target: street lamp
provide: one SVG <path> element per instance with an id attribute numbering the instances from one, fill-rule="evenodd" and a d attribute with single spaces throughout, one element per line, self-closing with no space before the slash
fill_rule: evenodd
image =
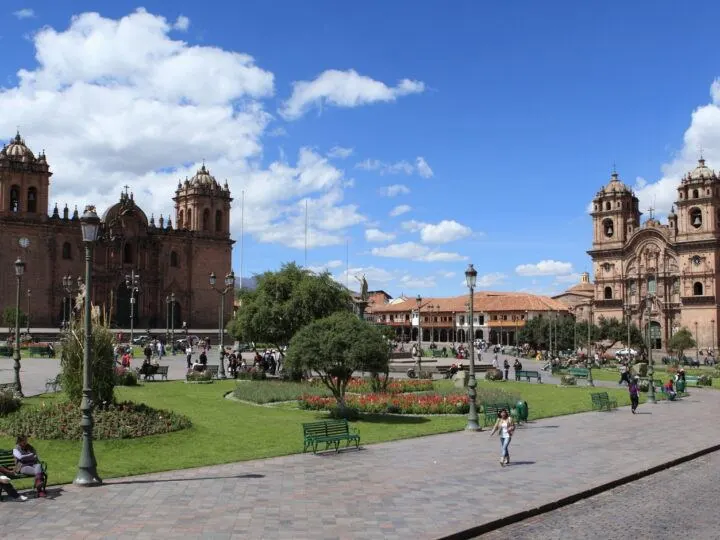
<path id="1" fill-rule="evenodd" d="M 15 378 L 15 390 L 18 395 L 22 397 L 23 396 L 20 378 L 20 362 L 21 358 L 20 343 L 20 293 L 22 278 L 25 268 L 25 263 L 18 257 L 14 264 L 17 283 L 16 290 L 15 323 L 15 345 L 13 353 Z"/>
<path id="2" fill-rule="evenodd" d="M 588 352 L 587 357 L 588 379 L 588 385 L 592 387 L 595 385 L 593 380 L 592 373 L 593 362 L 590 358 L 590 351 L 591 331 L 592 309 L 592 301 L 589 305 L 588 328 Z"/>
<path id="3" fill-rule="evenodd" d="M 135 293 L 139 291 L 140 276 L 132 269 L 131 274 L 125 276 L 126 287 L 130 290 L 130 344 L 133 345 L 134 329 L 135 304 L 136 302 Z"/>
<path id="4" fill-rule="evenodd" d="M 169 329 L 170 323 L 170 298 L 169 294 L 166 298 L 166 330 L 165 335 L 166 343 L 168 343 L 170 339 Z"/>
<path id="5" fill-rule="evenodd" d="M 80 219 L 83 239 L 85 246 L 85 280 L 84 303 L 83 383 L 81 409 L 82 415 L 80 424 L 82 429 L 82 445 L 77 474 L 73 483 L 77 485 L 88 486 L 100 485 L 102 481 L 97 474 L 97 464 L 94 453 L 92 440 L 93 424 L 92 412 L 93 406 L 92 386 L 91 355 L 90 351 L 92 326 L 91 317 L 91 299 L 93 246 L 97 239 L 100 225 L 100 219 L 96 214 L 94 206 L 87 206 Z"/>
<path id="6" fill-rule="evenodd" d="M 75 283 L 71 275 L 67 275 L 62 278 L 63 288 L 67 295 L 65 298 L 65 308 L 63 311 L 63 325 L 66 330 L 69 326 L 72 319 L 72 295 L 76 292 L 80 290 L 83 284 L 81 276 L 77 278 L 76 286 Z"/>
<path id="7" fill-rule="evenodd" d="M 231 272 L 225 276 L 224 287 L 222 290 L 215 287 L 216 281 L 216 275 L 212 271 L 209 277 L 209 282 L 213 290 L 220 294 L 221 298 L 219 330 L 220 350 L 220 377 L 225 379 L 226 375 L 224 367 L 224 356 L 225 352 L 224 347 L 224 310 L 225 296 L 233 287 L 235 280 L 234 272 Z"/>
<path id="8" fill-rule="evenodd" d="M 715 342 L 715 320 L 711 318 L 711 329 L 712 333 L 711 350 L 713 352 L 713 356 L 714 356 Z"/>
<path id="9" fill-rule="evenodd" d="M 417 348 L 416 363 L 415 367 L 416 377 L 420 378 L 421 365 L 422 347 L 422 337 L 421 314 L 421 307 L 422 297 L 418 294 L 416 298 L 418 317 L 418 327 Z"/>
<path id="10" fill-rule="evenodd" d="M 475 376 L 474 353 L 474 323 L 473 319 L 474 303 L 474 289 L 476 284 L 477 272 L 471 263 L 465 271 L 466 283 L 469 290 L 469 303 L 470 313 L 469 328 L 471 339 L 469 339 L 469 372 L 468 389 L 469 405 L 468 422 L 465 429 L 469 431 L 481 431 L 478 421 L 478 415 L 476 405 L 476 388 L 477 384 Z"/>
<path id="11" fill-rule="evenodd" d="M 175 328 L 174 326 L 175 320 L 174 316 L 175 300 L 175 296 L 174 292 L 171 292 L 170 297 L 170 337 L 171 353 L 174 354 L 175 350 L 175 345 L 174 332 Z"/>
<path id="12" fill-rule="evenodd" d="M 699 351 L 698 330 L 698 323 L 696 320 L 694 324 L 695 328 L 695 332 L 696 350 L 696 363 L 700 362 L 699 361 Z"/>
<path id="13" fill-rule="evenodd" d="M 27 327 L 26 332 L 29 337 L 30 334 L 30 312 L 31 302 L 30 304 L 31 296 L 31 289 L 27 289 L 27 308 L 26 319 Z"/>
<path id="14" fill-rule="evenodd" d="M 647 373 L 649 381 L 649 385 L 647 401 L 649 403 L 656 403 L 655 390 L 653 381 L 654 369 L 652 355 L 651 330 L 651 318 L 652 314 L 651 309 L 652 298 L 649 294 L 646 300 L 647 306 L 647 326 L 646 333 L 647 337 L 648 359 L 648 368 Z"/>

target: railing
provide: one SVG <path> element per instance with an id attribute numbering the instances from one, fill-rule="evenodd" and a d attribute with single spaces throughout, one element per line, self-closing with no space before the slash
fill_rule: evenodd
<path id="1" fill-rule="evenodd" d="M 697 296 L 683 297 L 681 298 L 682 304 L 686 306 L 693 305 L 710 305 L 715 304 L 715 296 L 714 295 L 710 296 Z"/>

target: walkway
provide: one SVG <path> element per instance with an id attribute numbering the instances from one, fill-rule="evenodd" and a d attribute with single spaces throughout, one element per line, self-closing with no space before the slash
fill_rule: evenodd
<path id="1" fill-rule="evenodd" d="M 361 450 L 317 455 L 306 454 L 109 480 L 104 486 L 93 488 L 65 486 L 51 490 L 51 498 L 0 507 L 3 513 L 12 511 L 12 519 L 2 520 L 3 539 L 35 537 L 42 522 L 44 535 L 62 538 L 213 538 L 273 539 L 328 538 L 357 539 L 394 538 L 437 538 L 562 498 L 577 492 L 717 444 L 720 439 L 720 424 L 715 420 L 720 401 L 719 391 L 693 389 L 690 397 L 677 402 L 641 406 L 636 416 L 626 408 L 610 413 L 586 413 L 533 422 L 519 428 L 511 448 L 513 465 L 503 469 L 498 464 L 499 445 L 497 439 L 489 439 L 487 433 L 455 433 L 367 446 Z M 688 419 L 701 428 L 688 430 Z"/>

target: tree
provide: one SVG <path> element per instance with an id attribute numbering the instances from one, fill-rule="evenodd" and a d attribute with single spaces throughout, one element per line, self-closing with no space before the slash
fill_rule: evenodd
<path id="1" fill-rule="evenodd" d="M 2 318 L 3 316 L 3 324 L 13 331 L 16 325 L 16 307 L 7 306 L 3 311 Z M 19 315 L 20 325 L 21 328 L 27 326 L 27 315 L 22 312 L 24 311 L 20 310 L 18 311 Z"/>
<path id="2" fill-rule="evenodd" d="M 246 341 L 269 343 L 279 350 L 288 345 L 294 334 L 312 321 L 326 317 L 338 311 L 348 311 L 352 304 L 348 291 L 333 279 L 329 273 L 316 274 L 299 267 L 294 262 L 282 266 L 279 272 L 266 272 L 257 277 L 257 286 L 255 290 L 243 290 L 240 295 L 241 306 L 235 321 L 228 329 L 234 338 Z"/>
<path id="3" fill-rule="evenodd" d="M 673 335 L 668 344 L 668 349 L 672 351 L 677 352 L 679 361 L 683 359 L 683 351 L 696 347 L 696 342 L 691 333 L 687 328 L 683 327 Z"/>
<path id="4" fill-rule="evenodd" d="M 291 340 L 285 365 L 292 369 L 314 373 L 329 388 L 336 400 L 340 409 L 345 409 L 345 391 L 354 371 L 365 371 L 376 373 L 388 371 L 389 351 L 386 340 L 377 328 L 347 311 L 343 311 L 313 322 L 298 331 Z"/>

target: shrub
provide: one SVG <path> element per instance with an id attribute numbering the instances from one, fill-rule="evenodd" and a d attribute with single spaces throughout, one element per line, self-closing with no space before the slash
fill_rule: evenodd
<path id="1" fill-rule="evenodd" d="M 96 403 L 112 403 L 114 399 L 114 388 L 116 381 L 114 369 L 114 358 L 112 333 L 103 318 L 97 312 L 92 315 L 93 330 L 90 339 L 90 362 L 92 374 L 92 386 L 93 398 Z M 84 339 L 85 335 L 83 325 L 78 317 L 71 321 L 70 327 L 65 331 L 61 340 L 62 345 L 61 362 L 61 387 L 71 402 L 79 405 L 82 399 Z"/>
<path id="2" fill-rule="evenodd" d="M 16 396 L 12 390 L 2 390 L 0 393 L 0 416 L 4 416 L 16 411 L 20 408 L 21 404 L 21 400 Z"/>
<path id="3" fill-rule="evenodd" d="M 366 413 L 385 414 L 389 413 L 400 414 L 466 414 L 469 410 L 469 399 L 467 394 L 455 394 L 446 395 L 434 394 L 425 395 L 413 394 L 402 394 L 398 395 L 380 394 L 346 395 L 346 407 L 355 408 L 361 412 Z M 311 410 L 331 410 L 337 406 L 335 398 L 327 397 L 303 395 L 299 402 L 300 408 Z"/>
<path id="4" fill-rule="evenodd" d="M 574 376 L 567 375 L 563 375 L 562 377 L 561 375 L 561 385 L 566 386 L 573 386 L 577 384 L 576 379 Z"/>
<path id="5" fill-rule="evenodd" d="M 213 383 L 212 374 L 208 371 L 204 371 L 200 372 L 191 369 L 187 371 L 186 378 L 186 382 L 207 383 Z"/>
<path id="6" fill-rule="evenodd" d="M 633 366 L 632 369 L 633 374 L 642 377 L 646 377 L 647 375 L 648 365 L 645 363 L 638 363 Z"/>
<path id="7" fill-rule="evenodd" d="M 710 376 L 703 374 L 698 377 L 698 385 L 701 386 L 712 386 L 712 379 Z"/>
<path id="8" fill-rule="evenodd" d="M 256 368 L 251 368 L 249 371 L 238 372 L 238 379 L 243 380 L 264 380 L 267 378 L 265 372 L 261 370 L 257 370 Z"/>
<path id="9" fill-rule="evenodd" d="M 433 391 L 433 382 L 427 379 L 390 379 L 385 386 L 385 393 L 393 394 L 410 392 Z M 372 380 L 358 378 L 354 378 L 349 381 L 347 388 L 347 392 L 358 393 L 370 393 L 374 392 Z"/>
<path id="10" fill-rule="evenodd" d="M 109 404 L 103 408 L 96 409 L 93 414 L 94 422 L 93 439 L 126 439 L 166 433 L 188 428 L 192 425 L 190 419 L 182 415 L 169 411 L 154 409 L 143 404 L 125 403 Z M 46 440 L 54 439 L 71 440 L 80 440 L 82 433 L 80 425 L 81 413 L 80 408 L 70 401 L 37 407 L 26 407 L 16 413 L 0 419 L 0 431 L 10 436 L 26 435 L 30 437 Z"/>
<path id="11" fill-rule="evenodd" d="M 348 421 L 357 421 L 360 417 L 360 412 L 357 408 L 353 407 L 345 407 L 335 406 L 329 409 L 329 414 L 330 418 L 337 419 L 344 419 Z"/>
<path id="12" fill-rule="evenodd" d="M 115 367 L 116 386 L 134 386 L 138 385 L 138 381 L 136 373 L 132 370 L 126 368 L 120 367 Z"/>
<path id="13" fill-rule="evenodd" d="M 638 388 L 640 392 L 648 392 L 650 387 L 650 381 L 647 379 L 641 379 L 638 383 Z"/>
<path id="14" fill-rule="evenodd" d="M 500 381 L 504 379 L 503 373 L 501 370 L 497 369 L 491 369 L 486 372 L 485 377 L 486 380 L 495 381 Z"/>
<path id="15" fill-rule="evenodd" d="M 303 395 L 326 396 L 330 396 L 332 392 L 323 385 L 278 381 L 251 381 L 238 383 L 232 395 L 238 399 L 262 404 L 267 403 L 297 400 Z"/>

